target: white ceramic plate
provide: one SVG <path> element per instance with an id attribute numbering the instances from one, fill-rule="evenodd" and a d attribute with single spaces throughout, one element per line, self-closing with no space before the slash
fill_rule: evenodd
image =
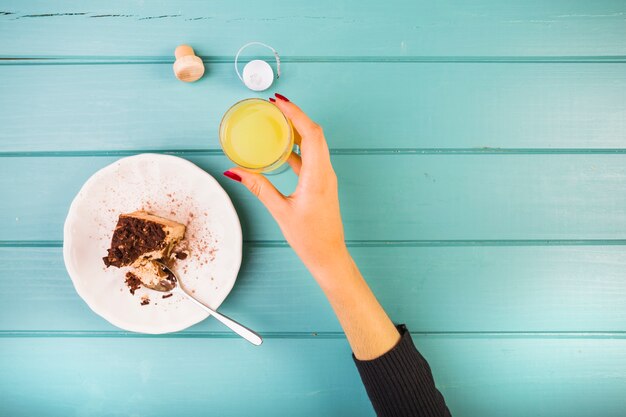
<path id="1" fill-rule="evenodd" d="M 190 248 L 190 257 L 177 263 L 176 269 L 186 289 L 191 290 L 196 298 L 215 309 L 220 305 L 232 289 L 241 264 L 242 250 L 242 236 L 240 222 L 229 197 L 213 177 L 190 162 L 175 156 L 144 154 L 121 159 L 97 172 L 84 185 L 70 206 L 64 229 L 64 262 L 77 292 L 92 310 L 114 325 L 126 330 L 145 333 L 166 333 L 182 330 L 205 319 L 209 315 L 189 301 L 177 295 L 163 299 L 162 294 L 142 287 L 132 295 L 124 282 L 127 268 L 105 267 L 102 258 L 106 255 L 119 214 L 143 209 L 152 213 L 187 225 L 186 238 Z M 147 295 L 151 304 L 141 306 L 141 297 Z"/>

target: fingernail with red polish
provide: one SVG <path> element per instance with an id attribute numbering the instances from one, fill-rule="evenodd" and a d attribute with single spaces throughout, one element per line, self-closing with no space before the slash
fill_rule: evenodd
<path id="1" fill-rule="evenodd" d="M 274 103 L 277 101 L 273 98 L 269 98 L 269 101 L 273 103 Z"/>
<path id="2" fill-rule="evenodd" d="M 238 182 L 242 182 L 242 178 L 238 175 L 230 171 L 226 171 L 222 174 L 225 176 L 229 178 Z"/>
<path id="3" fill-rule="evenodd" d="M 289 99 L 288 99 L 284 96 L 278 93 L 275 93 L 275 96 L 279 99 L 286 102 L 290 102 Z"/>

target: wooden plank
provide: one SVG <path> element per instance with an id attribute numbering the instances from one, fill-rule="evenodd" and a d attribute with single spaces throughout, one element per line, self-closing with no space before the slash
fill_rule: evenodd
<path id="1" fill-rule="evenodd" d="M 270 43 L 286 56 L 482 56 L 582 56 L 622 55 L 626 54 L 624 15 L 626 8 L 622 0 L 604 0 L 585 2 L 531 0 L 526 2 L 489 0 L 452 3 L 408 0 L 362 4 L 356 0 L 324 0 L 313 3 L 304 0 L 260 5 L 252 0 L 233 2 L 172 2 L 111 1 L 101 4 L 88 4 L 74 0 L 67 0 L 51 5 L 46 1 L 4 3 L 0 12 L 0 56 L 171 56 L 176 45 L 187 42 L 195 46 L 202 55 L 232 56 L 245 41 L 258 39 Z"/>
<path id="2" fill-rule="evenodd" d="M 0 405 L 0 414 L 22 416 L 35 414 L 57 416 L 72 414 L 111 415 L 131 413 L 144 416 L 201 415 L 235 416 L 248 414 L 254 409 L 254 415 L 269 416 L 280 410 L 295 416 L 310 415 L 313 411 L 327 415 L 374 415 L 353 363 L 345 340 L 266 340 L 260 349 L 239 340 L 157 340 L 87 339 L 0 339 L 3 399 Z M 36 366 L 40 370 L 38 379 L 33 379 Z M 40 349 L 47 346 L 47 352 Z"/>
<path id="3" fill-rule="evenodd" d="M 626 342 L 623 338 L 615 339 L 596 339 L 494 338 L 482 337 L 454 339 L 446 336 L 418 339 L 416 344 L 429 361 L 436 379 L 448 401 L 450 409 L 455 416 L 543 416 L 547 417 L 564 416 L 589 416 L 599 412 L 603 415 L 617 417 L 622 415 L 626 405 L 623 393 L 626 383 Z"/>
<path id="4" fill-rule="evenodd" d="M 334 155 L 333 160 L 340 182 L 340 195 L 347 240 L 381 240 L 586 239 L 624 239 L 626 235 L 626 194 L 622 191 L 626 176 L 626 155 L 576 155 Z M 62 238 L 62 226 L 70 203 L 85 180 L 98 169 L 113 162 L 117 158 L 105 157 L 36 157 L 32 158 L 3 158 L 0 162 L 0 188 L 3 192 L 0 207 L 1 240 L 58 240 Z M 245 238 L 249 240 L 283 239 L 280 231 L 262 205 L 239 184 L 225 178 L 220 174 L 231 166 L 223 156 L 212 155 L 189 158 L 217 178 L 231 196 L 242 220 Z M 291 172 L 271 178 L 285 192 L 293 190 L 296 179 Z"/>
<path id="5" fill-rule="evenodd" d="M 353 256 L 378 298 L 394 321 L 407 324 L 413 332 L 608 332 L 624 330 L 626 319 L 626 246 L 513 247 L 351 247 Z M 291 332 L 309 333 L 340 332 L 341 328 L 322 293 L 290 248 L 245 246 L 244 263 L 235 288 L 220 309 L 265 334 Z M 0 285 L 3 289 L 3 301 L 0 305 L 0 331 L 51 331 L 108 332 L 118 330 L 92 312 L 75 292 L 65 271 L 60 248 L 0 248 Z M 187 331 L 196 333 L 228 331 L 214 320 L 209 319 Z"/>
<path id="6" fill-rule="evenodd" d="M 296 101 L 324 127 L 332 149 L 371 148 L 434 148 L 523 148 L 623 148 L 626 126 L 626 72 L 621 64 L 496 64 L 350 63 L 286 63 L 284 76 L 274 87 Z M 2 86 L 0 108 L 12 109 L 0 113 L 0 152 L 38 152 L 185 149 L 220 149 L 217 132 L 222 115 L 232 103 L 255 94 L 245 89 L 235 75 L 231 64 L 209 64 L 208 76 L 196 85 L 185 85 L 174 78 L 169 64 L 138 65 L 0 66 L 0 78 L 12 81 Z M 267 98 L 272 92 L 266 92 L 258 97 Z"/>
<path id="7" fill-rule="evenodd" d="M 65 416 L 73 414 L 112 415 L 135 413 L 145 416 L 195 415 L 206 414 L 225 416 L 249 414 L 251 407 L 258 416 L 285 414 L 296 416 L 322 415 L 363 416 L 374 415 L 351 359 L 347 342 L 342 339 L 268 339 L 261 348 L 255 348 L 238 339 L 143 339 L 79 338 L 70 340 L 54 338 L 5 338 L 0 340 L 2 377 L 0 383 L 3 394 L 0 411 L 3 415 L 22 416 L 34 415 Z M 626 388 L 626 339 L 465 338 L 431 337 L 416 340 L 418 347 L 430 362 L 435 377 L 454 416 L 491 416 L 587 417 L 600 411 L 603 416 L 620 417 L 626 405 L 623 393 Z M 155 393 L 165 389 L 170 396 L 167 401 L 155 399 Z"/>

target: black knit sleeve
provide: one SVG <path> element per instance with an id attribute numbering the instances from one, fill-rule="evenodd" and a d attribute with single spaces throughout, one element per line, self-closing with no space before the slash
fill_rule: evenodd
<path id="1" fill-rule="evenodd" d="M 441 393 L 436 389 L 434 381 L 429 365 L 413 344 L 410 334 L 404 325 L 398 325 L 398 329 L 401 335 L 401 339 L 395 347 L 380 357 L 369 361 L 361 361 L 353 357 L 375 411 L 379 417 L 417 416 L 422 417 L 432 417 L 451 416 Z"/>

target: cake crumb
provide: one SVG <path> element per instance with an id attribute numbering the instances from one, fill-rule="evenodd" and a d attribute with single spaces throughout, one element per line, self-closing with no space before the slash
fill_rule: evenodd
<path id="1" fill-rule="evenodd" d="M 164 299 L 165 299 L 173 296 L 173 293 L 168 293 L 170 294 L 166 294 L 161 297 Z"/>
<path id="2" fill-rule="evenodd" d="M 141 287 L 141 281 L 136 275 L 131 272 L 127 272 L 126 275 L 126 279 L 125 281 L 128 287 L 131 294 L 134 295 L 136 290 Z"/>
<path id="3" fill-rule="evenodd" d="M 150 299 L 148 295 L 144 295 L 141 297 L 141 301 L 140 303 L 142 306 L 151 304 L 150 303 Z"/>

